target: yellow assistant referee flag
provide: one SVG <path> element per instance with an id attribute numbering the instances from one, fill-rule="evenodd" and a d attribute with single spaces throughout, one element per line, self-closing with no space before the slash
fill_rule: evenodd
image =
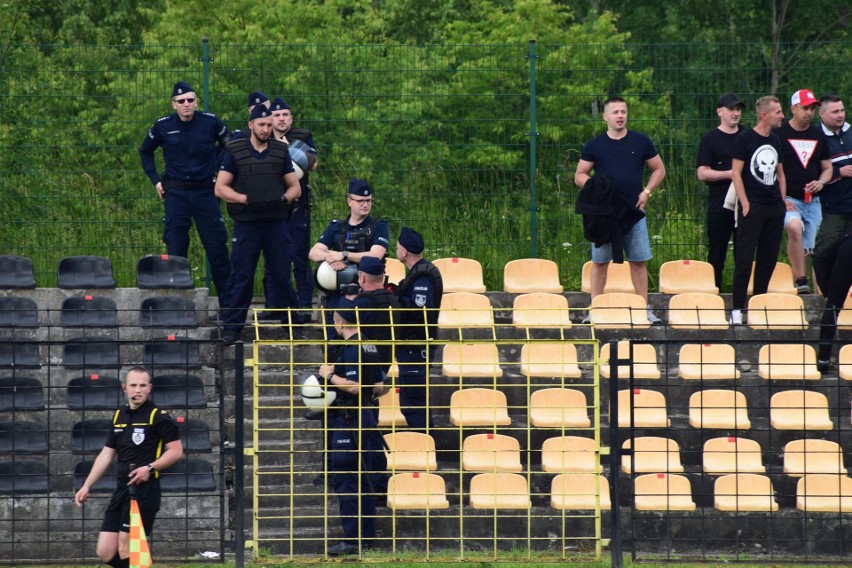
<path id="1" fill-rule="evenodd" d="M 130 552 L 129 563 L 130 568 L 149 568 L 153 565 L 146 535 L 142 522 L 139 506 L 136 499 L 131 499 L 130 506 L 130 521 L 129 548 Z"/>

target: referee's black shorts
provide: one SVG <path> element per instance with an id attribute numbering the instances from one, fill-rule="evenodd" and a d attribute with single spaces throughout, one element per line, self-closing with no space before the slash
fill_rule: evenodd
<path id="1" fill-rule="evenodd" d="M 101 532 L 130 532 L 130 499 L 129 490 L 126 477 L 124 480 L 119 479 L 117 487 L 106 509 L 103 522 L 101 528 Z M 146 536 L 150 537 L 153 530 L 153 523 L 160 508 L 161 496 L 160 483 L 159 479 L 153 479 L 137 486 L 137 499 Z"/>

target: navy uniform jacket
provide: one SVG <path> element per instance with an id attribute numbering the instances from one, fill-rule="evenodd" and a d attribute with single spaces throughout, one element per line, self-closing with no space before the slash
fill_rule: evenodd
<path id="1" fill-rule="evenodd" d="M 150 128 L 139 150 L 144 171 L 154 185 L 161 181 L 153 154 L 158 147 L 162 147 L 165 164 L 165 173 L 170 180 L 182 182 L 212 182 L 216 175 L 224 147 L 231 134 L 227 127 L 215 114 L 197 111 L 189 122 L 182 122 L 176 112 L 161 118 Z"/>

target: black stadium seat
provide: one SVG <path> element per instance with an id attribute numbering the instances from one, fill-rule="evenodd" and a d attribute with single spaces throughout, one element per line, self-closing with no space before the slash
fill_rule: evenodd
<path id="1" fill-rule="evenodd" d="M 39 327 L 37 303 L 31 298 L 11 296 L 9 297 L 0 297 L 0 327 Z"/>
<path id="2" fill-rule="evenodd" d="M 81 377 L 72 378 L 68 383 L 67 392 L 67 405 L 70 410 L 113 410 L 123 403 L 124 399 L 120 381 L 114 377 L 92 374 Z"/>
<path id="3" fill-rule="evenodd" d="M 175 420 L 177 424 L 184 450 L 192 452 L 212 452 L 212 445 L 210 441 L 209 428 L 207 424 L 203 420 L 193 419 L 189 419 L 182 417 L 176 417 Z"/>
<path id="4" fill-rule="evenodd" d="M 90 419 L 75 423 L 72 428 L 71 447 L 73 453 L 96 453 L 101 451 L 113 427 L 112 419 Z"/>
<path id="5" fill-rule="evenodd" d="M 62 304 L 60 318 L 61 325 L 67 327 L 118 327 L 117 309 L 115 301 L 110 298 L 99 296 L 86 295 L 66 298 Z"/>
<path id="6" fill-rule="evenodd" d="M 30 289 L 36 287 L 32 261 L 28 258 L 20 256 L 10 255 L 0 255 L 0 289 Z"/>
<path id="7" fill-rule="evenodd" d="M 201 459 L 185 458 L 160 474 L 162 492 L 207 492 L 216 490 L 216 486 L 212 463 Z"/>
<path id="8" fill-rule="evenodd" d="M 0 377 L 0 411 L 40 411 L 45 408 L 42 383 L 36 378 L 12 375 Z"/>
<path id="9" fill-rule="evenodd" d="M 146 343 L 144 347 L 143 362 L 147 367 L 165 366 L 188 367 L 200 367 L 201 365 L 198 344 L 184 340 L 178 340 L 171 337 L 164 340 L 157 341 L 152 343 Z"/>
<path id="10" fill-rule="evenodd" d="M 177 373 L 179 374 L 155 374 L 152 380 L 153 386 L 151 396 L 155 406 L 166 409 L 193 408 L 205 408 L 207 404 L 204 395 L 203 381 L 198 376 Z"/>
<path id="11" fill-rule="evenodd" d="M 164 255 L 150 255 L 140 259 L 137 264 L 137 287 L 141 289 L 163 288 L 176 289 L 192 289 L 194 285 L 188 260 L 184 257 Z"/>
<path id="12" fill-rule="evenodd" d="M 63 366 L 68 367 L 100 368 L 119 367 L 119 343 L 109 338 L 101 337 L 84 337 L 72 339 L 64 345 Z"/>
<path id="13" fill-rule="evenodd" d="M 179 296 L 154 296 L 143 300 L 140 308 L 139 323 L 141 327 L 197 327 L 198 323 L 196 317 L 194 304 L 191 299 Z"/>
<path id="14" fill-rule="evenodd" d="M 38 344 L 24 338 L 16 337 L 10 338 L 2 338 L 0 341 L 0 367 L 11 368 L 28 368 L 35 369 L 40 368 L 40 357 Z"/>
<path id="15" fill-rule="evenodd" d="M 13 421 L 0 422 L 0 454 L 43 454 L 48 452 L 48 440 L 47 429 L 40 423 L 17 419 Z"/>
<path id="16" fill-rule="evenodd" d="M 117 469 L 114 460 L 109 466 L 106 472 L 90 489 L 90 493 L 111 493 L 115 490 L 117 481 Z M 78 491 L 82 486 L 91 471 L 94 461 L 90 460 L 76 464 L 74 472 L 74 492 Z"/>
<path id="17" fill-rule="evenodd" d="M 107 258 L 95 256 L 74 256 L 64 258 L 60 261 L 58 273 L 58 288 L 73 289 L 102 288 L 115 288 L 111 261 Z"/>
<path id="18" fill-rule="evenodd" d="M 0 464 L 0 494 L 49 494 L 48 468 L 44 463 L 26 460 L 2 460 Z"/>

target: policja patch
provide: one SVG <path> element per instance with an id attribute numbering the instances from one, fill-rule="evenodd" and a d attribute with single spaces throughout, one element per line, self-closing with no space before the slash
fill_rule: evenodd
<path id="1" fill-rule="evenodd" d="M 414 298 L 415 304 L 417 307 L 421 307 L 425 306 L 427 298 L 425 294 L 415 294 Z"/>

